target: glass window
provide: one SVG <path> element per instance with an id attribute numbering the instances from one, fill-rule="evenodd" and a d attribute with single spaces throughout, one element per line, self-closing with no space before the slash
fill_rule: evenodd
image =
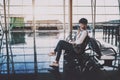
<path id="1" fill-rule="evenodd" d="M 10 5 L 22 5 L 23 4 L 23 0 L 10 0 Z"/>
<path id="2" fill-rule="evenodd" d="M 3 5 L 3 0 L 0 0 L 0 6 Z"/>
<path id="3" fill-rule="evenodd" d="M 77 5 L 82 6 L 80 5 L 84 6 L 82 5 L 86 6 L 91 5 L 91 0 L 73 0 L 73 5 Z"/>
<path id="4" fill-rule="evenodd" d="M 73 7 L 73 14 L 91 14 L 91 7 Z"/>
<path id="5" fill-rule="evenodd" d="M 48 5 L 63 5 L 63 0 L 35 0 L 35 4 L 38 5 L 42 5 L 43 7 L 43 5 L 47 6 Z"/>
<path id="6" fill-rule="evenodd" d="M 32 5 L 32 0 L 20 0 L 23 1 L 22 4 L 23 5 Z"/>
<path id="7" fill-rule="evenodd" d="M 49 14 L 63 14 L 63 8 L 61 7 L 36 7 L 36 14 L 42 15 Z"/>
<path id="8" fill-rule="evenodd" d="M 96 0 L 96 5 L 99 6 L 118 6 L 118 0 Z"/>
<path id="9" fill-rule="evenodd" d="M 96 10 L 96 14 L 112 14 L 110 15 L 115 14 L 119 14 L 119 8 L 117 7 L 97 7 Z"/>
<path id="10" fill-rule="evenodd" d="M 93 22 L 92 21 L 92 16 L 90 15 L 74 15 L 73 18 L 73 23 L 78 23 L 78 22 L 80 18 L 84 18 L 88 19 L 89 23 Z"/>
<path id="11" fill-rule="evenodd" d="M 37 24 L 35 24 L 36 26 L 36 38 L 37 58 L 39 67 L 38 69 L 46 68 L 50 67 L 48 66 L 50 63 L 51 57 L 48 57 L 48 53 L 54 49 L 57 43 L 60 39 L 63 39 L 64 35 L 64 34 L 68 35 L 66 34 L 68 33 L 64 33 L 63 28 L 64 19 L 63 2 L 64 0 L 35 0 L 35 19 Z M 18 36 L 17 34 L 18 39 L 11 39 L 12 42 L 16 41 L 17 44 L 13 43 L 11 46 L 15 48 L 12 48 L 13 55 L 16 55 L 13 60 L 14 60 L 15 64 L 15 70 L 19 68 L 19 65 L 17 65 L 17 62 L 24 62 L 20 66 L 25 66 L 34 70 L 33 64 L 34 60 L 34 41 L 33 34 L 34 36 L 32 29 L 34 28 L 33 23 L 33 19 L 32 4 L 32 0 L 10 0 L 10 17 L 13 17 L 13 22 L 14 24 L 18 17 L 22 16 L 23 19 L 22 19 L 21 23 L 25 23 L 25 26 L 19 27 L 19 29 L 24 29 L 29 27 L 31 29 L 26 32 L 24 36 L 20 35 Z M 96 0 L 96 22 L 104 22 L 112 20 L 118 20 L 120 19 L 119 10 L 118 0 Z M 73 8 L 72 6 L 73 12 L 72 16 L 73 20 L 73 25 L 76 25 L 78 22 L 80 18 L 87 18 L 89 23 L 92 23 L 92 17 L 91 0 L 72 0 L 73 2 Z M 69 24 L 68 26 L 69 20 L 69 0 L 65 0 L 65 15 L 66 30 L 69 30 Z M 0 0 L 0 16 L 3 16 L 4 12 L 3 11 L 3 0 Z M 1 17 L 0 19 L 3 24 L 4 22 L 4 17 Z M 6 13 L 8 14 L 8 5 L 6 9 Z M 4 47 L 3 53 L 6 54 L 6 51 Z M 24 63 L 26 62 L 31 62 L 33 63 L 26 64 Z M 14 25 L 10 24 L 15 27 L 17 26 L 15 25 Z M 11 38 L 13 38 L 11 34 L 10 33 Z M 21 43 L 22 39 L 24 42 Z M 33 67 L 28 67 L 31 65 Z M 8 0 L 5 1 L 8 2 Z M 14 17 L 15 15 L 15 19 Z M 46 60 L 46 64 L 45 62 Z"/>

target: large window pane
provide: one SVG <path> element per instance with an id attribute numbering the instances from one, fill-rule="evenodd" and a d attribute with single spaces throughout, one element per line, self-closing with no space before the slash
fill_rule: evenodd
<path id="1" fill-rule="evenodd" d="M 63 0 L 36 0 L 35 3 L 36 1 L 36 5 L 47 5 L 45 6 L 50 5 L 63 5 Z"/>
<path id="2" fill-rule="evenodd" d="M 73 7 L 73 14 L 91 14 L 91 7 Z"/>
<path id="3" fill-rule="evenodd" d="M 117 7 L 97 7 L 96 10 L 96 14 L 112 14 L 110 15 L 115 14 L 119 14 L 119 8 Z"/>

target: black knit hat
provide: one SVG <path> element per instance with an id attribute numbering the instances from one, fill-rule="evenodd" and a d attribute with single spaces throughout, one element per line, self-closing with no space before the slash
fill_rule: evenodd
<path id="1" fill-rule="evenodd" d="M 79 23 L 85 24 L 85 26 L 88 22 L 88 20 L 84 18 L 81 18 L 79 21 Z"/>

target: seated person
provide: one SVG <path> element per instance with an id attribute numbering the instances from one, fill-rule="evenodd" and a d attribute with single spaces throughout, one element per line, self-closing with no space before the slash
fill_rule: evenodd
<path id="1" fill-rule="evenodd" d="M 56 55 L 56 59 L 55 60 L 50 66 L 51 67 L 58 67 L 59 65 L 59 61 L 62 51 L 62 50 L 69 51 L 71 54 L 71 52 L 74 53 L 75 53 L 73 46 L 74 45 L 83 43 L 83 42 L 88 34 L 87 29 L 86 31 L 88 21 L 86 20 L 88 19 L 82 18 L 79 20 L 79 24 L 80 26 L 78 30 L 77 36 L 75 41 L 69 41 L 69 42 L 62 40 L 59 41 L 56 47 L 53 52 L 50 52 L 49 55 L 50 56 Z"/>

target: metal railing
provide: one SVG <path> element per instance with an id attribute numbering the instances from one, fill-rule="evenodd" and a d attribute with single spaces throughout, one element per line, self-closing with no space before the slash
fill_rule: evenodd
<path id="1" fill-rule="evenodd" d="M 120 38 L 120 26 L 103 26 L 103 39 L 104 41 L 116 46 L 120 45 L 119 44 Z"/>

